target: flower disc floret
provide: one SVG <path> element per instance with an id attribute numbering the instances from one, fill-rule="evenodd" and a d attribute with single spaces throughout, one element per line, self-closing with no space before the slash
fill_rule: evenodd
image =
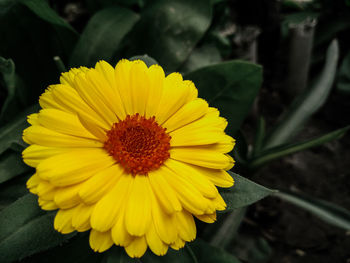
<path id="1" fill-rule="evenodd" d="M 106 133 L 108 138 L 103 147 L 123 166 L 126 171 L 134 175 L 146 175 L 149 171 L 157 169 L 170 157 L 170 141 L 171 137 L 166 133 L 166 129 L 157 124 L 154 116 L 148 119 L 143 116 L 140 116 L 138 113 L 132 116 L 128 115 L 125 120 L 113 124 L 113 126 L 111 130 Z"/>

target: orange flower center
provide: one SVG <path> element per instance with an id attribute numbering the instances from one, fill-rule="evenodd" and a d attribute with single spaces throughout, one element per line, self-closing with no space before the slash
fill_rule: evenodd
<path id="1" fill-rule="evenodd" d="M 154 116 L 148 119 L 138 114 L 132 115 L 133 116 L 128 115 L 125 120 L 113 124 L 112 128 L 107 133 L 107 140 L 104 144 L 104 147 L 108 152 L 112 156 L 123 166 L 126 171 L 134 175 L 139 174 L 146 175 L 149 171 L 157 169 L 170 157 L 169 148 L 170 150 L 170 141 L 171 137 L 166 133 L 166 129 L 157 124 Z"/>

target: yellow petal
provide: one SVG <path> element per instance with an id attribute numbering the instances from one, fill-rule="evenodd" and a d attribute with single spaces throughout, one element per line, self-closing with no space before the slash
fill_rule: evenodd
<path id="1" fill-rule="evenodd" d="M 216 211 L 217 210 L 221 211 L 225 210 L 227 205 L 226 204 L 221 195 L 219 195 L 221 194 L 217 195 L 217 197 L 213 200 L 212 201 L 214 205 Z"/>
<path id="2" fill-rule="evenodd" d="M 192 213 L 197 214 L 203 214 L 208 208 L 208 203 L 207 199 L 203 197 L 203 196 L 196 187 L 191 184 L 191 183 L 180 176 L 167 167 L 167 161 L 166 163 L 158 169 L 162 171 L 164 177 L 176 192 L 179 200 L 184 208 Z"/>
<path id="3" fill-rule="evenodd" d="M 55 191 L 54 197 L 54 201 L 57 205 L 59 207 L 63 209 L 67 209 L 75 206 L 82 202 L 78 194 L 78 192 L 81 186 L 81 184 L 77 184 L 70 186 L 57 188 Z"/>
<path id="4" fill-rule="evenodd" d="M 212 182 L 217 186 L 221 187 L 225 187 L 225 188 L 233 186 L 234 182 L 233 178 L 224 170 L 216 169 L 211 169 L 192 165 L 193 168 L 197 170 L 202 174 L 204 175 Z"/>
<path id="5" fill-rule="evenodd" d="M 67 111 L 67 109 L 58 103 L 54 98 L 52 92 L 52 87 L 50 87 L 40 96 L 39 101 L 39 103 L 41 107 L 41 108 L 46 109 L 50 109 L 48 108 L 62 110 L 64 111 Z"/>
<path id="6" fill-rule="evenodd" d="M 72 226 L 72 222 L 71 224 L 73 214 L 74 212 L 74 208 L 70 208 L 72 209 L 60 209 L 57 213 L 54 220 L 54 229 L 63 234 L 65 234 L 70 233 L 74 231 L 74 229 Z"/>
<path id="7" fill-rule="evenodd" d="M 113 240 L 116 245 L 124 246 L 125 247 L 129 245 L 133 239 L 133 238 L 127 231 L 125 225 L 125 204 L 122 204 L 122 205 L 121 209 L 119 213 L 120 213 L 116 222 L 111 231 L 112 237 Z"/>
<path id="8" fill-rule="evenodd" d="M 171 135 L 171 142 L 170 142 L 172 147 L 176 147 L 199 146 L 211 147 L 212 144 L 217 144 L 226 139 L 227 135 L 224 134 L 224 132 L 217 129 L 202 129 L 200 130 L 195 130 L 191 131 L 181 132 L 174 131 Z M 217 150 L 214 147 L 213 150 Z M 223 150 L 219 150 L 220 153 Z"/>
<path id="9" fill-rule="evenodd" d="M 159 236 L 156 231 L 153 223 L 151 223 L 148 231 L 146 235 L 146 240 L 148 245 L 154 254 L 161 256 L 165 255 L 168 249 L 168 245 L 163 242 Z"/>
<path id="10" fill-rule="evenodd" d="M 234 160 L 229 155 L 209 150 L 203 149 L 197 149 L 194 147 L 178 147 L 170 149 L 170 154 L 171 158 L 180 161 L 187 163 L 196 165 L 208 168 L 217 169 L 223 169 L 228 170 L 232 168 L 234 164 Z"/>
<path id="11" fill-rule="evenodd" d="M 207 145 L 200 145 L 195 147 L 199 147 L 201 149 L 205 149 L 214 151 L 222 153 L 228 153 L 232 151 L 235 145 L 235 141 L 231 136 L 225 135 L 220 135 L 220 137 L 217 141 L 216 143 Z"/>
<path id="12" fill-rule="evenodd" d="M 125 59 L 121 59 L 117 64 L 115 68 L 115 74 L 116 88 L 119 93 L 123 103 L 125 112 L 128 116 L 133 114 L 133 110 L 131 97 L 130 86 L 130 71 L 132 64 L 133 63 Z"/>
<path id="13" fill-rule="evenodd" d="M 37 193 L 36 189 L 39 183 L 40 183 L 40 179 L 38 175 L 36 173 L 30 177 L 27 182 L 26 185 L 29 190 L 34 189 L 35 189 L 35 193 Z"/>
<path id="14" fill-rule="evenodd" d="M 208 104 L 205 100 L 201 99 L 196 99 L 191 101 L 186 104 L 181 108 L 165 122 L 162 126 L 166 128 L 167 128 L 167 132 L 170 132 L 175 130 L 202 117 L 208 110 Z"/>
<path id="15" fill-rule="evenodd" d="M 40 207 L 44 210 L 45 210 L 49 211 L 58 209 L 58 206 L 54 203 L 56 202 L 48 200 L 44 200 L 40 198 L 39 197 L 38 202 Z"/>
<path id="16" fill-rule="evenodd" d="M 156 121 L 161 125 L 178 110 L 186 103 L 190 90 L 183 82 L 181 74 L 177 73 L 172 73 L 166 77 L 164 83 L 164 87 L 162 95 L 156 115 Z"/>
<path id="17" fill-rule="evenodd" d="M 117 117 L 110 107 L 106 103 L 106 99 L 103 94 L 104 91 L 110 89 L 110 85 L 104 86 L 103 84 L 96 82 L 98 81 L 95 77 L 96 71 L 92 69 L 85 74 L 78 74 L 75 78 L 75 88 L 80 96 L 90 108 L 94 110 L 98 115 L 108 123 L 112 124 L 118 121 Z"/>
<path id="18" fill-rule="evenodd" d="M 43 160 L 58 154 L 60 154 L 68 151 L 68 149 L 66 148 L 61 148 L 47 147 L 33 144 L 26 148 L 22 153 L 23 161 L 28 165 L 32 167 L 37 167 L 38 164 Z"/>
<path id="19" fill-rule="evenodd" d="M 140 236 L 142 237 L 135 237 L 131 243 L 126 247 L 125 246 L 125 250 L 130 257 L 133 258 L 139 258 L 143 256 L 147 249 L 147 244 L 144 236 Z"/>
<path id="20" fill-rule="evenodd" d="M 177 236 L 177 230 L 176 226 L 175 215 L 173 214 L 170 215 L 166 213 L 163 210 L 160 205 L 153 193 L 152 193 L 151 197 L 152 205 L 152 217 L 155 228 L 156 231 L 159 236 L 163 242 L 168 244 L 172 243 L 176 240 Z"/>
<path id="21" fill-rule="evenodd" d="M 83 232 L 88 230 L 91 228 L 90 223 L 90 217 L 94 206 L 90 205 L 86 205 L 82 203 L 76 207 L 72 219 L 72 224 L 73 228 L 80 232 Z"/>
<path id="22" fill-rule="evenodd" d="M 95 203 L 99 200 L 113 188 L 122 174 L 123 171 L 119 164 L 116 164 L 112 166 L 105 169 L 94 175 L 83 183 L 79 191 L 79 195 L 83 201 L 87 204 L 91 204 Z"/>
<path id="23" fill-rule="evenodd" d="M 71 87 L 74 87 L 74 80 L 76 75 L 80 73 L 86 73 L 89 69 L 86 67 L 81 67 L 77 68 L 72 68 L 67 72 L 62 73 L 60 77 L 60 82 L 63 84 L 67 85 Z"/>
<path id="24" fill-rule="evenodd" d="M 200 118 L 184 126 L 169 133 L 173 138 L 175 135 L 182 136 L 186 136 L 186 134 L 190 134 L 208 132 L 206 133 L 215 132 L 222 132 L 224 131 L 224 127 L 227 125 L 227 121 L 223 118 L 216 115 L 216 110 L 212 110 L 212 108 L 208 108 L 208 110 L 207 114 L 206 114 Z"/>
<path id="25" fill-rule="evenodd" d="M 188 212 L 184 210 L 183 211 L 176 213 L 176 218 L 179 236 L 180 236 L 182 240 L 187 241 L 191 241 L 195 239 L 196 235 L 196 227 L 195 222 L 192 215 Z"/>
<path id="26" fill-rule="evenodd" d="M 113 123 L 108 122 L 98 114 L 89 106 L 85 102 L 80 96 L 75 89 L 64 85 L 55 85 L 52 89 L 52 94 L 55 100 L 63 107 L 68 111 L 76 114 L 92 123 L 94 123 L 105 130 L 109 130 Z"/>
<path id="27" fill-rule="evenodd" d="M 77 116 L 60 110 L 54 109 L 44 109 L 39 112 L 38 119 L 39 124 L 48 129 L 61 133 L 69 135 L 94 139 L 98 139 L 86 130 L 79 120 Z"/>
<path id="28" fill-rule="evenodd" d="M 194 100 L 198 97 L 198 91 L 193 82 L 189 80 L 184 80 L 183 83 L 189 90 L 189 94 L 186 101 L 187 102 Z"/>
<path id="29" fill-rule="evenodd" d="M 27 122 L 32 125 L 37 125 L 39 124 L 38 119 L 38 113 L 34 113 L 27 116 Z"/>
<path id="30" fill-rule="evenodd" d="M 29 144 L 38 144 L 43 146 L 54 147 L 99 147 L 99 148 L 103 147 L 103 143 L 97 140 L 79 137 L 63 134 L 46 128 L 41 126 L 36 125 L 29 127 L 23 131 L 23 140 Z"/>
<path id="31" fill-rule="evenodd" d="M 180 238 L 178 238 L 175 242 L 170 245 L 172 249 L 177 250 L 178 250 L 184 247 L 185 245 L 185 241 L 184 241 Z"/>
<path id="32" fill-rule="evenodd" d="M 216 212 L 215 212 L 211 214 L 197 215 L 195 215 L 198 219 L 206 223 L 212 223 L 216 221 Z"/>
<path id="33" fill-rule="evenodd" d="M 146 105 L 149 94 L 150 85 L 150 81 L 147 73 L 148 69 L 145 63 L 141 60 L 133 61 L 130 71 L 130 88 L 133 114 L 138 113 L 142 116 L 144 116 L 145 112 Z"/>
<path id="34" fill-rule="evenodd" d="M 214 184 L 198 171 L 187 164 L 175 160 L 169 159 L 166 164 L 169 168 L 173 170 L 173 171 L 178 177 L 182 177 L 183 179 L 188 181 L 202 193 L 204 197 L 211 198 L 215 198 L 218 194 L 217 188 L 216 188 Z"/>
<path id="35" fill-rule="evenodd" d="M 60 186 L 72 185 L 83 181 L 87 179 L 98 172 L 103 170 L 111 166 L 115 163 L 114 159 L 110 156 L 102 149 L 92 149 L 77 150 L 57 155 L 44 160 L 37 166 L 37 172 L 40 178 L 50 181 L 53 185 Z"/>
<path id="36" fill-rule="evenodd" d="M 126 207 L 125 218 L 125 225 L 127 230 L 131 235 L 136 236 L 141 236 L 145 234 L 150 224 L 151 220 L 151 190 L 148 177 L 143 175 L 138 175 L 133 177 L 133 184 L 131 188 Z"/>
<path id="37" fill-rule="evenodd" d="M 113 244 L 113 241 L 111 237 L 110 231 L 102 232 L 98 231 L 94 229 L 91 229 L 90 234 L 89 240 L 90 246 L 95 252 L 103 252 L 110 248 Z"/>
<path id="38" fill-rule="evenodd" d="M 106 131 L 104 129 L 92 122 L 91 123 L 91 119 L 89 119 L 85 118 L 78 113 L 77 112 L 77 117 L 79 120 L 81 124 L 90 134 L 94 135 L 94 138 L 98 138 L 101 142 L 105 142 L 107 139 Z"/>
<path id="39" fill-rule="evenodd" d="M 96 71 L 97 71 L 101 73 L 104 80 L 109 83 L 110 89 L 107 90 L 107 93 L 104 94 L 105 98 L 111 98 L 110 100 L 108 99 L 107 102 L 110 107 L 120 120 L 121 120 L 125 119 L 126 115 L 122 100 L 120 96 L 119 92 L 117 89 L 114 69 L 111 65 L 104 61 L 101 61 L 96 64 Z"/>
<path id="40" fill-rule="evenodd" d="M 149 94 L 145 111 L 145 115 L 147 119 L 155 115 L 158 109 L 160 100 L 162 95 L 165 77 L 165 75 L 163 69 L 158 65 L 153 65 L 149 68 L 148 72 L 149 80 L 150 78 Z"/>
<path id="41" fill-rule="evenodd" d="M 37 187 L 37 195 L 44 200 L 53 200 L 56 192 L 56 187 L 51 184 L 48 182 L 44 180 L 40 180 L 40 182 Z"/>
<path id="42" fill-rule="evenodd" d="M 113 123 L 117 121 L 116 117 L 123 120 L 126 116 L 119 94 L 115 89 L 115 85 L 114 69 L 110 66 L 112 75 L 108 75 L 113 78 L 107 80 L 104 76 L 100 71 L 93 69 L 89 71 L 86 75 L 86 80 L 92 84 L 93 92 L 92 98 L 97 97 L 102 105 L 98 106 L 105 108 L 105 105 L 108 109 L 108 113 L 109 119 Z M 104 70 L 109 70 L 106 66 L 107 62 L 106 64 L 100 64 Z M 106 112 L 102 112 L 102 114 L 106 115 Z M 114 82 L 114 86 L 110 85 Z"/>
<path id="43" fill-rule="evenodd" d="M 101 231 L 105 231 L 110 229 L 115 223 L 117 219 L 123 204 L 125 203 L 130 190 L 129 190 L 133 181 L 130 175 L 123 174 L 112 190 L 103 197 L 96 205 L 92 213 L 91 218 L 91 226 L 95 229 Z"/>
<path id="44" fill-rule="evenodd" d="M 170 214 L 174 213 L 176 211 L 181 211 L 182 207 L 180 202 L 177 197 L 176 194 L 172 188 L 164 178 L 162 172 L 158 170 L 151 171 L 148 175 L 149 179 L 153 192 L 156 196 L 164 211 Z"/>

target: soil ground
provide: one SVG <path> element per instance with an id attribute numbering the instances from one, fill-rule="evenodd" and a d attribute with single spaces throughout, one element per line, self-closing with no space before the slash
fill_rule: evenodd
<path id="1" fill-rule="evenodd" d="M 328 224 L 306 211 L 292 205 L 275 197 L 269 197 L 250 207 L 243 224 L 240 229 L 240 234 L 258 235 L 264 237 L 271 249 L 270 255 L 260 262 L 284 263 L 350 263 L 350 232 Z M 273 162 L 261 169 L 258 173 L 254 175 L 253 180 L 267 187 L 284 190 L 300 192 L 318 198 L 332 202 L 347 209 L 350 209 L 350 153 L 350 135 L 346 134 L 343 138 L 312 149 L 294 154 Z M 339 95 L 334 91 L 326 104 L 309 122 L 297 137 L 295 141 L 300 141 L 315 137 L 350 124 L 350 108 L 349 97 Z M 271 125 L 284 107 L 283 99 L 275 92 L 271 93 L 263 89 L 260 96 L 259 108 L 263 116 L 267 116 L 267 123 Z M 254 132 L 253 125 L 248 122 L 243 127 Z"/>

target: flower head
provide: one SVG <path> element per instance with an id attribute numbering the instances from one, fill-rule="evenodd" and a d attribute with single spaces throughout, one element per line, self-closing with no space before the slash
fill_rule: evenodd
<path id="1" fill-rule="evenodd" d="M 32 125 L 23 132 L 23 140 L 31 145 L 23 151 L 24 162 L 36 169 L 36 173 L 28 180 L 27 185 L 31 192 L 39 196 L 39 204 L 43 210 L 58 210 L 54 223 L 55 229 L 62 233 L 90 230 L 90 245 L 93 250 L 103 252 L 115 244 L 124 247 L 130 257 L 141 257 L 149 247 L 156 255 L 164 255 L 169 247 L 180 250 L 186 242 L 196 239 L 195 217 L 208 223 L 215 222 L 217 210 L 224 210 L 226 206 L 216 187 L 229 187 L 233 185 L 233 179 L 226 171 L 233 166 L 234 161 L 227 153 L 231 151 L 235 141 L 223 132 L 227 124 L 216 109 L 208 106 L 206 101 L 197 97 L 197 90 L 191 81 L 183 80 L 181 74 L 175 73 L 165 76 L 163 69 L 156 64 L 148 68 L 142 61 L 121 60 L 114 68 L 104 61 L 98 62 L 95 68 L 74 68 L 60 77 L 60 84 L 50 86 L 39 100 L 42 110 L 29 116 L 27 121 Z"/>

